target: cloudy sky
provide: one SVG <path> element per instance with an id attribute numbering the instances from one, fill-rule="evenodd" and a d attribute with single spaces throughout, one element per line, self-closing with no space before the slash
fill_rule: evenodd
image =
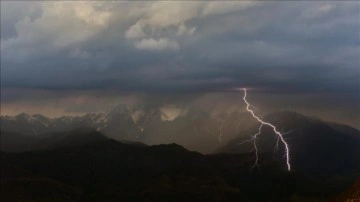
<path id="1" fill-rule="evenodd" d="M 16 114 L 22 112 L 34 113 L 38 112 L 51 116 L 78 114 L 107 110 L 118 103 L 158 102 L 163 104 L 180 105 L 185 101 L 201 105 L 212 102 L 223 103 L 218 105 L 231 106 L 240 102 L 241 93 L 233 89 L 244 87 L 251 89 L 251 101 L 264 111 L 293 110 L 321 117 L 327 120 L 342 122 L 360 128 L 360 3 L 356 1 L 297 1 L 293 2 L 243 1 L 215 2 L 197 1 L 145 1 L 126 2 L 114 1 L 63 1 L 41 1 L 9 2 L 1 1 L 1 114 Z"/>

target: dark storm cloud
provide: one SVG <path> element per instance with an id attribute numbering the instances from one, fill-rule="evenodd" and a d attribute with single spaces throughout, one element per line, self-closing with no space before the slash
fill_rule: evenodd
<path id="1" fill-rule="evenodd" d="M 42 2 L 26 13 L 24 10 L 22 18 L 9 17 L 1 19 L 2 30 L 1 59 L 1 88 L 15 88 L 44 89 L 58 91 L 110 89 L 119 92 L 159 93 L 190 92 L 216 92 L 244 86 L 271 92 L 293 93 L 298 92 L 326 92 L 330 93 L 351 92 L 357 97 L 359 90 L 359 28 L 359 2 L 297 2 L 293 3 L 281 2 L 258 2 L 250 5 L 245 2 L 228 2 L 229 6 L 220 7 L 207 2 L 171 3 L 162 7 L 158 5 L 155 10 L 143 8 L 140 2 L 134 3 L 115 3 L 118 10 L 127 9 L 126 14 L 119 14 L 104 1 L 101 5 L 83 2 L 79 5 L 68 2 L 64 5 Z M 155 15 L 168 12 L 174 10 L 172 18 L 164 20 Z M 2 3 L 2 9 L 6 9 L 7 4 Z M 14 7 L 22 7 L 21 3 L 17 3 Z M 146 2 L 145 4 L 155 4 L 158 2 Z M 61 11 L 57 16 L 55 11 Z"/>

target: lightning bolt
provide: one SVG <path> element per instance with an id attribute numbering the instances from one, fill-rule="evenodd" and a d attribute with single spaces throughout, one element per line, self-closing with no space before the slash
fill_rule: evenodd
<path id="1" fill-rule="evenodd" d="M 246 110 L 261 124 L 259 127 L 258 133 L 257 133 L 250 138 L 250 139 L 243 142 L 243 143 L 248 142 L 253 142 L 256 156 L 256 160 L 254 166 L 258 165 L 258 149 L 256 145 L 256 140 L 257 136 L 261 134 L 261 130 L 264 125 L 268 126 L 272 128 L 274 132 L 284 145 L 285 147 L 285 153 L 287 168 L 289 172 L 291 169 L 289 153 L 289 147 L 287 143 L 283 137 L 283 134 L 277 130 L 275 126 L 270 123 L 264 121 L 257 116 L 255 114 L 253 110 L 249 108 L 252 106 L 246 99 L 247 95 L 247 91 L 246 88 L 243 88 L 244 94 L 243 99 L 246 104 Z"/>
<path id="2" fill-rule="evenodd" d="M 258 129 L 258 133 L 257 133 L 251 137 L 251 138 L 240 143 L 237 145 L 241 145 L 248 142 L 252 142 L 254 147 L 255 155 L 255 161 L 252 167 L 252 170 L 255 166 L 259 167 L 258 160 L 259 160 L 258 153 L 258 149 L 256 143 L 257 136 L 261 134 L 261 131 L 263 124 L 261 124 Z"/>
<path id="3" fill-rule="evenodd" d="M 275 153 L 277 151 L 278 151 L 279 140 L 279 136 L 276 136 L 276 144 L 273 151 Z"/>

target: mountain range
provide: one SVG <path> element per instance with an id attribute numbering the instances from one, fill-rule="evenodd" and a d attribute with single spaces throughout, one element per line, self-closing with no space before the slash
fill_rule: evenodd
<path id="1" fill-rule="evenodd" d="M 46 138 L 54 133 L 68 131 L 76 128 L 89 127 L 93 128 L 110 138 L 121 141 L 137 141 L 149 144 L 176 143 L 182 145 L 188 149 L 199 151 L 203 153 L 211 153 L 221 145 L 230 140 L 238 135 L 240 130 L 244 130 L 254 122 L 247 113 L 243 112 L 221 113 L 223 114 L 212 115 L 204 110 L 192 108 L 172 119 L 159 108 L 147 108 L 139 106 L 135 106 L 119 105 L 107 113 L 89 114 L 82 116 L 67 116 L 56 118 L 48 118 L 42 115 L 30 115 L 23 113 L 16 116 L 1 116 L 0 121 L 2 133 L 14 132 L 18 135 L 25 135 L 32 139 Z M 26 146 L 23 150 L 26 151 Z"/>
<path id="2" fill-rule="evenodd" d="M 21 114 L 15 117 L 1 116 L 2 198 L 6 200 L 17 194 L 20 200 L 55 200 L 58 196 L 60 201 L 91 201 L 108 200 L 157 201 L 161 200 L 196 201 L 202 200 L 215 201 L 341 201 L 357 197 L 360 174 L 360 132 L 356 129 L 341 124 L 325 122 L 317 118 L 305 116 L 294 112 L 280 112 L 267 115 L 262 119 L 273 124 L 283 133 L 285 140 L 289 143 L 292 170 L 288 172 L 285 166 L 284 147 L 277 139 L 271 128 L 264 126 L 256 141 L 259 152 L 259 167 L 253 167 L 255 157 L 252 144 L 243 142 L 258 132 L 259 124 L 253 121 L 248 114 L 237 112 L 214 115 L 198 109 L 191 109 L 173 119 L 169 119 L 167 115 L 159 109 L 143 109 L 120 106 L 108 113 L 100 114 L 90 114 L 80 117 L 65 117 L 50 119 L 40 115 Z M 189 149 L 212 154 L 202 154 Z"/>

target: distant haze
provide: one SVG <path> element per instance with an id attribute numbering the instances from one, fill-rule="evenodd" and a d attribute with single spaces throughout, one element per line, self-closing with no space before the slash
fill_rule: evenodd
<path id="1" fill-rule="evenodd" d="M 1 114 L 14 115 L 24 112 L 32 114 L 38 113 L 53 117 L 91 113 L 106 112 L 120 103 L 157 107 L 166 112 L 171 120 L 191 106 L 202 107 L 213 113 L 243 109 L 242 92 L 233 89 L 249 87 L 249 99 L 256 107 L 257 112 L 263 115 L 270 112 L 288 110 L 319 117 L 325 120 L 344 123 L 360 129 L 360 3 L 356 1 L 297 1 L 293 2 L 279 1 L 270 2 L 264 1 L 147 1 L 143 2 L 73 1 L 1 1 Z"/>

